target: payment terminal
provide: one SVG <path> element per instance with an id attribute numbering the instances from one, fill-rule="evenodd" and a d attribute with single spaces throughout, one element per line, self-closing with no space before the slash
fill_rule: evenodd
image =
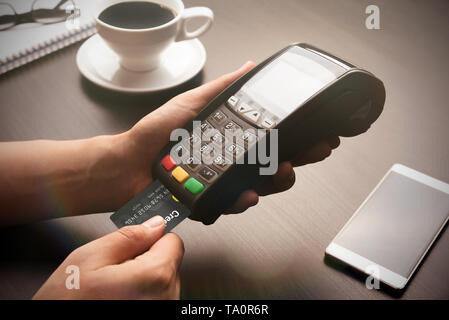
<path id="1" fill-rule="evenodd" d="M 261 63 L 238 79 L 211 101 L 198 115 L 193 122 L 186 125 L 187 138 L 169 143 L 158 156 L 152 168 L 153 177 L 170 198 L 187 208 L 190 218 L 209 224 L 214 222 L 224 210 L 230 207 L 242 192 L 270 179 L 270 175 L 262 175 L 261 170 L 266 164 L 258 160 L 249 162 L 249 154 L 257 154 L 262 149 L 275 151 L 278 162 L 292 159 L 320 140 L 333 136 L 355 136 L 366 131 L 382 112 L 385 99 L 385 91 L 382 81 L 369 72 L 308 44 L 292 44 L 281 50 Z M 179 209 L 169 213 L 180 221 Z M 127 204 L 130 210 L 138 205 Z M 154 214 L 160 214 L 155 206 Z M 272 149 L 274 143 L 277 148 Z"/>
<path id="2" fill-rule="evenodd" d="M 191 217 L 212 223 L 219 215 L 235 201 L 239 194 L 264 180 L 258 169 L 260 164 L 239 164 L 226 162 L 224 155 L 231 155 L 234 160 L 245 155 L 251 147 L 256 148 L 261 139 L 268 139 L 256 135 L 257 129 L 278 129 L 278 161 L 283 161 L 293 158 L 321 139 L 333 136 L 354 136 L 366 131 L 379 116 L 383 108 L 385 97 L 385 91 L 382 82 L 372 74 L 326 52 L 306 44 L 293 44 L 283 49 L 260 64 L 236 81 L 214 99 L 194 120 L 200 121 L 200 130 L 203 135 L 210 132 L 208 141 L 199 141 L 203 160 L 205 154 L 210 154 L 213 145 L 221 145 L 223 152 L 207 164 L 197 161 L 192 153 L 186 152 L 200 137 L 192 131 L 192 125 L 185 127 L 192 132 L 188 143 L 170 143 L 162 152 L 153 167 L 153 175 L 180 201 L 192 211 Z M 227 141 L 225 132 L 234 133 L 241 138 L 234 141 Z M 169 155 L 172 150 L 176 156 Z"/>

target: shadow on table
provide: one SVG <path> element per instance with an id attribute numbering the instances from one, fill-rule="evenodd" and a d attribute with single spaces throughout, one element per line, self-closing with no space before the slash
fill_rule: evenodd
<path id="1" fill-rule="evenodd" d="M 87 241 L 87 239 L 80 239 L 79 235 L 75 236 L 65 229 L 53 224 L 44 222 L 40 223 L 35 223 L 27 225 L 11 227 L 0 230 L 0 263 L 16 261 L 42 262 L 59 263 L 72 251 Z"/>
<path id="2" fill-rule="evenodd" d="M 203 80 L 203 73 L 202 71 L 190 80 L 176 87 L 169 89 L 152 93 L 127 93 L 114 91 L 103 88 L 91 82 L 87 79 L 80 75 L 79 78 L 81 90 L 86 98 L 91 102 L 92 106 L 107 115 L 107 119 L 103 120 L 108 122 L 111 132 L 121 132 L 129 129 L 136 123 L 145 116 L 158 108 L 173 97 L 198 86 L 202 84 Z"/>
<path id="3" fill-rule="evenodd" d="M 5 228 L 0 230 L 0 299 L 30 299 L 33 295 L 72 250 L 88 241 L 86 239 L 80 239 L 79 235 L 72 234 L 61 228 L 56 225 L 45 223 L 32 223 L 34 224 Z"/>
<path id="4" fill-rule="evenodd" d="M 248 273 L 248 270 L 239 270 L 233 262 L 229 252 L 224 251 L 210 251 L 199 254 L 189 251 L 189 257 L 182 262 L 180 273 L 181 279 L 181 299 L 228 299 L 232 300 L 249 299 L 295 299 L 299 298 L 297 286 L 292 285 L 292 280 L 295 276 L 295 269 L 290 267 L 283 268 L 281 272 L 270 272 L 270 274 L 260 273 Z"/>
<path id="5" fill-rule="evenodd" d="M 224 253 L 221 254 L 217 252 L 209 254 L 205 257 L 199 257 L 183 262 L 181 269 L 181 299 L 255 299 L 260 298 L 261 294 L 254 288 L 256 284 L 242 276 L 233 270 Z"/>
<path id="6" fill-rule="evenodd" d="M 131 114 L 135 118 L 138 116 L 137 120 L 166 102 L 175 96 L 194 88 L 202 84 L 204 78 L 203 71 L 201 71 L 194 77 L 188 81 L 176 87 L 152 93 L 128 93 L 115 91 L 103 88 L 91 82 L 80 74 L 80 84 L 82 89 L 89 99 L 97 105 L 97 106 L 105 108 L 121 117 L 126 117 Z M 128 106 L 132 106 L 132 108 L 127 108 Z"/>
<path id="7" fill-rule="evenodd" d="M 324 259 L 324 263 L 328 266 L 341 272 L 348 276 L 361 282 L 365 283 L 367 276 L 366 274 L 344 263 L 333 257 L 326 255 Z M 397 290 L 390 287 L 380 282 L 380 290 L 393 298 L 400 298 L 404 294 L 405 290 Z"/>

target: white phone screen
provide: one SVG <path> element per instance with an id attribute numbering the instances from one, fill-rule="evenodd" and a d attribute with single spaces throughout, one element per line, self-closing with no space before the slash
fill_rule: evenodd
<path id="1" fill-rule="evenodd" d="M 391 171 L 383 182 L 359 210 L 334 240 L 333 242 L 402 276 L 408 278 L 427 250 L 440 230 L 448 219 L 449 211 L 449 194 L 397 172 Z"/>

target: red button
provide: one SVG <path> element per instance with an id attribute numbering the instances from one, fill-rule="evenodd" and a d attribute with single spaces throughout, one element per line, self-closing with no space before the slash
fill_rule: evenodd
<path id="1" fill-rule="evenodd" d="M 177 165 L 173 159 L 170 155 L 168 155 L 164 157 L 162 161 L 162 166 L 168 171 L 170 171 L 174 169 Z"/>

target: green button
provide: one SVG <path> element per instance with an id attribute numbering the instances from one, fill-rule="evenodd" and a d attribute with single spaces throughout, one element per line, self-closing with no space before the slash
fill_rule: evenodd
<path id="1" fill-rule="evenodd" d="M 202 184 L 194 178 L 191 178 L 187 180 L 187 181 L 184 185 L 187 190 L 194 194 L 198 194 L 202 191 L 204 190 L 204 185 Z"/>

